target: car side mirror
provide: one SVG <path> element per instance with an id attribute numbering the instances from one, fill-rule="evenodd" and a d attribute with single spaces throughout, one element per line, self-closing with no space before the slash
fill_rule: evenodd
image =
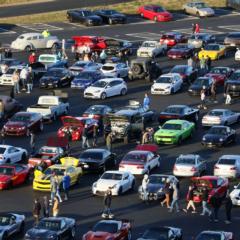
<path id="1" fill-rule="evenodd" d="M 154 83 L 156 83 L 156 80 L 154 80 Z"/>
<path id="2" fill-rule="evenodd" d="M 158 128 L 161 129 L 163 127 L 159 126 Z"/>
<path id="3" fill-rule="evenodd" d="M 237 189 L 237 186 L 235 184 L 234 189 Z"/>

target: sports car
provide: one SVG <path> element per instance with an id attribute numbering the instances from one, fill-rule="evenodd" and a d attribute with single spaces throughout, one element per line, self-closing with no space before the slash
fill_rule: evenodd
<path id="1" fill-rule="evenodd" d="M 146 18 L 152 20 L 156 22 L 160 22 L 171 21 L 173 18 L 172 14 L 164 9 L 164 8 L 158 5 L 147 5 L 143 6 L 140 6 L 138 10 L 138 13 L 142 16 L 140 17 Z"/>
<path id="2" fill-rule="evenodd" d="M 160 44 L 167 44 L 168 47 L 172 47 L 176 45 L 178 43 L 185 43 L 187 40 L 186 36 L 181 33 L 177 32 L 170 32 L 163 34 L 160 39 Z"/>
<path id="3" fill-rule="evenodd" d="M 24 232 L 25 220 L 25 216 L 23 215 L 16 214 L 12 213 L 8 213 L 6 214 L 0 214 L 0 238 L 1 240 L 10 239 L 12 235 L 14 235 L 18 233 L 21 234 Z"/>
<path id="4" fill-rule="evenodd" d="M 100 69 L 103 74 L 106 77 L 102 77 L 102 78 L 111 77 L 123 78 L 127 78 L 128 76 L 129 67 L 124 63 L 105 63 Z"/>
<path id="5" fill-rule="evenodd" d="M 106 171 L 97 181 L 93 183 L 92 187 L 92 191 L 93 195 L 104 195 L 106 191 L 111 187 L 112 195 L 118 196 L 130 190 L 133 190 L 135 185 L 135 178 L 130 172 L 116 171 Z"/>
<path id="6" fill-rule="evenodd" d="M 153 41 L 153 40 L 151 41 L 144 41 L 140 47 L 138 48 L 137 52 L 137 56 L 142 57 L 147 57 L 154 58 L 161 55 L 165 55 L 165 54 L 167 50 L 167 45 L 164 43 L 162 43 L 162 44 L 157 41 Z"/>
<path id="7" fill-rule="evenodd" d="M 19 147 L 15 147 L 10 145 L 0 145 L 0 164 L 9 163 L 15 163 L 21 161 L 23 161 L 27 159 L 28 154 L 27 150 Z"/>
<path id="8" fill-rule="evenodd" d="M 35 131 L 33 132 L 39 131 L 43 131 L 43 121 L 42 116 L 40 113 L 22 112 L 17 112 L 13 117 L 8 120 L 5 124 L 3 128 L 4 132 L 6 135 L 17 136 L 21 136 L 25 135 L 29 136 L 31 131 Z"/>
<path id="9" fill-rule="evenodd" d="M 216 37 L 214 35 L 207 33 L 196 33 L 192 35 L 188 38 L 188 43 L 194 46 L 194 48 L 197 48 L 198 49 L 205 46 L 207 44 L 211 43 L 215 43 L 216 41 Z"/>
<path id="10" fill-rule="evenodd" d="M 226 56 L 227 52 L 227 50 L 225 46 L 219 44 L 213 43 L 205 46 L 198 54 L 199 59 L 208 57 L 212 60 L 218 60 L 222 57 Z"/>
<path id="11" fill-rule="evenodd" d="M 126 15 L 116 11 L 117 10 L 105 9 L 102 9 L 95 11 L 95 14 L 101 17 L 104 23 L 111 25 L 114 24 L 119 24 L 119 23 L 123 24 L 127 22 L 127 18 Z"/>
<path id="12" fill-rule="evenodd" d="M 188 90 L 188 94 L 192 96 L 196 96 L 200 95 L 201 89 L 202 91 L 203 87 L 205 87 L 206 93 L 206 95 L 210 95 L 211 91 L 211 87 L 213 83 L 213 78 L 211 77 L 198 77 L 191 85 Z"/>
<path id="13" fill-rule="evenodd" d="M 235 205 L 240 206 L 240 183 L 237 185 L 233 187 L 235 188 L 231 191 L 230 195 L 233 205 Z"/>
<path id="14" fill-rule="evenodd" d="M 60 88 L 62 87 L 69 86 L 73 78 L 73 76 L 70 71 L 64 68 L 51 68 L 40 78 L 39 82 L 40 88 Z"/>
<path id="15" fill-rule="evenodd" d="M 174 46 L 167 52 L 167 56 L 172 59 L 186 59 L 192 57 L 194 53 L 194 49 L 192 45 L 185 43 L 181 43 Z"/>
<path id="16" fill-rule="evenodd" d="M 221 125 L 225 125 L 225 126 L 240 122 L 240 113 L 234 112 L 228 109 L 214 109 L 210 111 L 205 115 L 203 116 L 202 121 L 202 126 L 206 126 Z"/>
<path id="17" fill-rule="evenodd" d="M 5 165 L 0 165 L 0 189 L 8 189 L 22 184 L 28 180 L 29 174 L 29 169 L 27 165 L 17 164 L 3 164 Z"/>
<path id="18" fill-rule="evenodd" d="M 159 130 L 155 132 L 154 137 L 154 141 L 158 144 L 176 144 L 180 145 L 182 142 L 184 140 L 192 137 L 195 130 L 195 123 L 184 120 L 169 120 L 165 122 L 165 123 Z"/>
<path id="19" fill-rule="evenodd" d="M 217 85 L 224 85 L 225 80 L 232 74 L 234 70 L 232 68 L 226 67 L 215 67 L 211 69 L 210 72 L 205 75 L 206 77 L 210 77 L 214 79 L 215 80 Z"/>
<path id="20" fill-rule="evenodd" d="M 195 15 L 199 17 L 203 17 L 214 16 L 215 14 L 214 10 L 207 5 L 206 3 L 201 1 L 197 2 L 193 1 L 194 2 L 189 2 L 183 5 L 183 7 L 182 7 L 185 12 L 189 14 Z"/>
<path id="21" fill-rule="evenodd" d="M 136 240 L 148 240 L 152 239 L 153 240 L 181 240 L 182 238 L 182 229 L 173 227 L 165 226 L 163 227 L 156 227 L 150 228 L 146 230 L 145 231 L 141 237 Z"/>
<path id="22" fill-rule="evenodd" d="M 33 184 L 33 189 L 36 190 L 41 191 L 45 191 L 49 192 L 51 189 L 50 179 L 53 172 L 55 172 L 58 177 L 61 186 L 61 182 L 65 171 L 70 176 L 71 180 L 71 186 L 75 184 L 79 184 L 80 182 L 81 177 L 82 173 L 82 168 L 77 166 L 79 162 L 74 158 L 63 158 L 59 160 L 63 163 L 65 164 L 56 164 L 49 167 L 42 173 L 34 177 Z"/>
<path id="23" fill-rule="evenodd" d="M 102 65 L 103 64 L 93 62 L 91 61 L 78 61 L 74 63 L 69 69 L 72 75 L 75 76 L 79 75 L 82 71 L 88 70 L 92 70 L 95 71 L 100 70 L 100 69 Z"/>
<path id="24" fill-rule="evenodd" d="M 58 137 L 66 137 L 70 140 L 72 141 L 76 141 L 81 140 L 82 134 L 83 129 L 86 124 L 87 126 L 87 132 L 90 134 L 92 134 L 94 124 L 98 122 L 97 120 L 87 117 L 77 117 L 67 116 L 63 116 L 61 119 L 63 125 L 64 126 L 60 128 L 57 133 Z"/>
<path id="25" fill-rule="evenodd" d="M 148 200 L 151 201 L 155 200 L 155 201 L 160 199 L 161 200 L 165 198 L 165 194 L 163 190 L 164 186 L 166 183 L 167 179 L 169 180 L 170 184 L 179 184 L 179 183 L 178 179 L 174 176 L 173 175 L 157 174 L 152 174 L 150 175 L 149 176 L 149 182 L 147 185 L 147 192 Z M 138 191 L 139 197 L 141 200 L 145 200 L 142 185 L 140 185 Z"/>
<path id="26" fill-rule="evenodd" d="M 204 176 L 200 177 L 195 177 L 191 178 L 191 184 L 195 186 L 195 188 L 193 192 L 194 198 L 193 196 L 193 201 L 197 203 L 201 202 L 202 200 L 202 196 L 203 188 L 207 187 L 207 188 L 209 192 L 208 198 L 208 202 L 209 202 L 212 196 L 216 195 L 220 197 L 222 197 L 226 196 L 227 190 L 229 186 L 229 182 L 227 178 L 225 178 L 214 176 Z M 188 194 L 187 197 L 188 199 Z"/>
<path id="27" fill-rule="evenodd" d="M 130 221 L 126 220 L 100 220 L 100 221 L 96 223 L 92 230 L 88 231 L 87 233 L 83 235 L 82 240 L 89 240 L 87 239 L 96 240 L 100 238 L 102 239 L 100 240 L 105 240 L 110 239 L 115 240 L 122 239 L 126 239 L 130 240 L 131 238 L 131 229 L 132 227 Z"/>
<path id="28" fill-rule="evenodd" d="M 158 119 L 158 120 L 160 124 L 165 122 L 170 119 L 179 119 L 186 120 L 188 121 L 197 123 L 197 122 L 199 118 L 199 109 L 195 108 L 192 108 L 186 105 L 169 105 L 164 111 L 160 112 Z"/>
<path id="29" fill-rule="evenodd" d="M 84 171 L 90 172 L 95 171 L 100 171 L 98 170 L 105 172 L 107 169 L 115 167 L 117 163 L 116 157 L 117 156 L 106 149 L 94 148 L 92 149 L 88 149 L 82 152 L 79 157 L 79 166 L 81 166 Z"/>
<path id="30" fill-rule="evenodd" d="M 149 145 L 141 145 L 141 149 L 137 148 L 136 150 L 128 152 L 123 158 L 120 163 L 119 166 L 119 171 L 128 171 L 135 175 L 138 175 L 149 174 L 149 172 L 155 168 L 161 167 L 160 166 L 161 157 L 156 153 L 158 148 L 156 145 L 152 145 L 150 148 Z"/>
<path id="31" fill-rule="evenodd" d="M 27 231 L 25 235 L 25 240 L 46 239 L 74 239 L 76 231 L 75 226 L 76 222 L 73 218 L 61 217 L 50 217 L 46 218 L 42 218 L 39 223 L 35 226 Z"/>
<path id="32" fill-rule="evenodd" d="M 236 141 L 236 131 L 227 126 L 212 126 L 208 132 L 204 135 L 201 142 L 203 146 L 208 147 L 222 147 L 227 145 Z"/>
<path id="33" fill-rule="evenodd" d="M 213 231 L 207 230 L 209 231 L 203 231 L 197 235 L 196 240 L 213 240 L 211 239 L 220 240 L 233 240 L 234 238 L 234 234 L 232 232 L 218 231 Z"/>

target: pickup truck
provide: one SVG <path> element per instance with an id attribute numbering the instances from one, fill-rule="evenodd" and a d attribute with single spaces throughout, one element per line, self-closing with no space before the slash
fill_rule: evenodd
<path id="1" fill-rule="evenodd" d="M 68 114 L 69 108 L 69 103 L 65 100 L 67 99 L 60 96 L 40 96 L 38 100 L 38 103 L 27 108 L 27 112 L 36 112 L 41 114 L 44 120 L 52 120 L 54 121 L 59 116 Z"/>

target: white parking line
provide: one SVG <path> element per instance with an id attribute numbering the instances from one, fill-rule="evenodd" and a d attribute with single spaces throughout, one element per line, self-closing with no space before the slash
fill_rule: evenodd
<path id="1" fill-rule="evenodd" d="M 136 38 L 149 39 L 158 39 L 160 38 L 162 34 L 160 33 L 144 32 L 138 32 L 140 33 L 135 33 L 125 34 L 125 35 Z"/>
<path id="2" fill-rule="evenodd" d="M 201 32 L 213 34 L 223 34 L 224 32 L 214 30 L 208 29 L 201 29 Z M 182 29 L 176 29 L 171 31 L 173 31 L 180 32 L 186 34 L 192 34 L 192 28 L 186 28 Z"/>
<path id="3" fill-rule="evenodd" d="M 0 34 L 14 34 L 17 32 L 9 30 L 4 28 L 0 28 Z"/>
<path id="4" fill-rule="evenodd" d="M 53 25 L 42 23 L 36 23 L 34 24 L 18 24 L 18 26 L 24 28 L 35 31 L 39 32 L 43 31 L 47 29 L 50 31 L 56 31 L 63 30 L 63 28 L 57 27 Z"/>
<path id="5" fill-rule="evenodd" d="M 240 25 L 228 25 L 226 26 L 218 26 L 218 28 L 227 29 L 227 30 L 240 31 Z"/>

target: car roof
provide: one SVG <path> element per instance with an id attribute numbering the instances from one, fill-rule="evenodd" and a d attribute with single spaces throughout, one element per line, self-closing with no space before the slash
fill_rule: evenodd
<path id="1" fill-rule="evenodd" d="M 222 158 L 227 159 L 233 159 L 240 158 L 240 155 L 223 155 L 218 159 L 224 159 Z"/>
<path id="2" fill-rule="evenodd" d="M 189 106 L 186 105 L 170 105 L 166 108 L 172 107 L 179 108 L 184 108 Z"/>
<path id="3" fill-rule="evenodd" d="M 125 172 L 125 171 L 111 170 L 109 171 L 103 172 L 106 173 L 119 174 L 124 174 Z"/>
<path id="4" fill-rule="evenodd" d="M 178 156 L 180 157 L 178 158 L 182 157 L 181 158 L 185 157 L 183 158 L 195 158 L 199 156 L 198 154 L 182 154 Z"/>
<path id="5" fill-rule="evenodd" d="M 127 153 L 128 154 L 142 154 L 146 155 L 152 152 L 144 150 L 134 150 Z"/>
<path id="6" fill-rule="evenodd" d="M 108 83 L 113 82 L 111 81 L 119 80 L 123 81 L 123 79 L 121 78 L 104 78 L 97 81 L 104 81 Z"/>
<path id="7" fill-rule="evenodd" d="M 43 35 L 41 33 L 31 32 L 29 33 L 25 33 L 18 36 L 30 37 L 28 36 L 33 36 L 36 35 L 34 36 L 39 35 Z"/>
<path id="8" fill-rule="evenodd" d="M 82 152 L 82 153 L 87 152 L 105 152 L 109 150 L 102 148 L 90 148 L 92 149 L 88 149 Z"/>
<path id="9" fill-rule="evenodd" d="M 177 73 L 166 73 L 168 74 L 163 74 L 158 78 L 164 77 L 168 77 L 179 76 L 179 74 Z"/>
<path id="10" fill-rule="evenodd" d="M 187 122 L 188 124 L 189 122 L 185 120 L 179 120 L 181 119 L 177 120 L 169 120 L 164 123 L 167 124 L 165 123 L 178 124 L 182 124 Z"/>

